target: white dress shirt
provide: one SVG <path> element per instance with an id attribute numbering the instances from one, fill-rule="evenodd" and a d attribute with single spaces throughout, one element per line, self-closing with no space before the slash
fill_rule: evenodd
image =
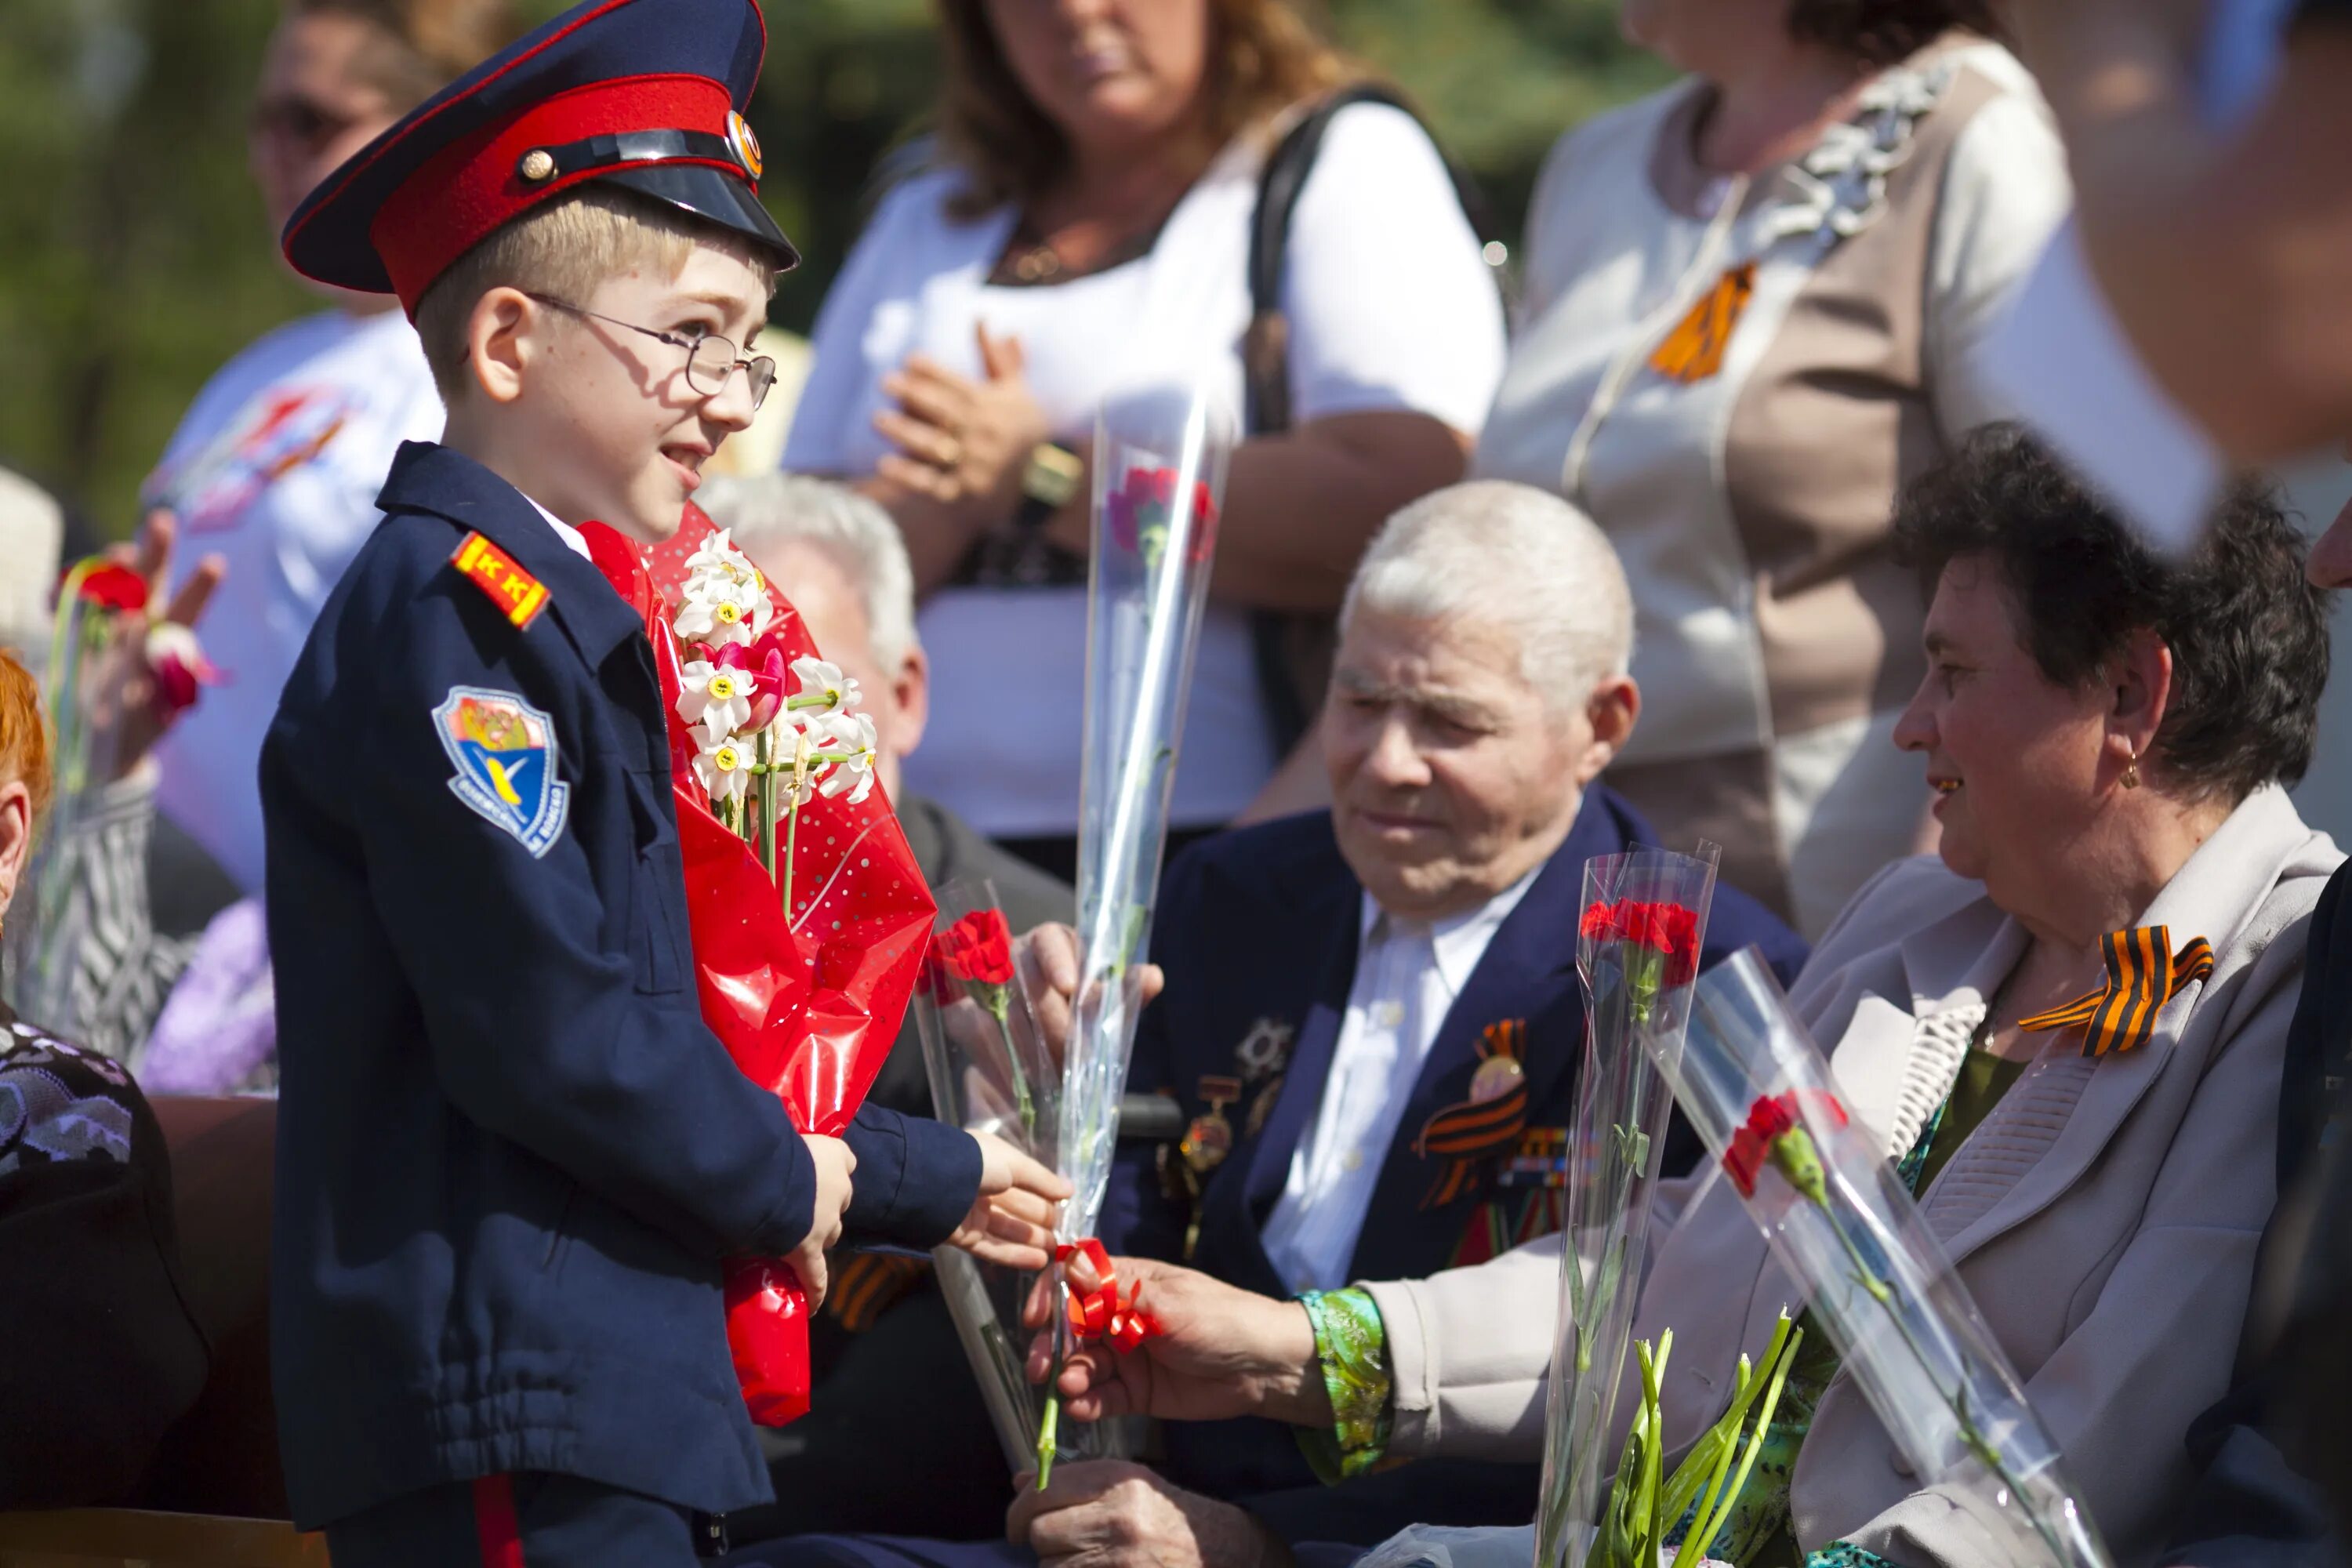
<path id="1" fill-rule="evenodd" d="M 1295 1152 L 1284 1189 L 1269 1217 L 1262 1241 L 1281 1279 L 1294 1290 L 1329 1289 L 1342 1286 L 1390 1145 L 1445 1016 L 1482 958 L 1494 934 L 1524 896 L 1538 873 L 1534 872 L 1475 910 L 1433 922 L 1388 914 L 1367 893 L 1361 898 L 1360 949 L 1346 1013 L 1314 1121 Z"/>
<path id="2" fill-rule="evenodd" d="M 525 495 L 524 499 L 529 501 L 569 549 L 583 558 L 593 562 L 593 555 L 583 533 L 557 518 L 554 514 L 533 498 Z"/>

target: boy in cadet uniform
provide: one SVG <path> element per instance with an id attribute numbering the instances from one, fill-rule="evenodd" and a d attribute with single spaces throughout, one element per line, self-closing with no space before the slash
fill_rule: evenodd
<path id="1" fill-rule="evenodd" d="M 341 288 L 395 292 L 416 322 L 449 410 L 445 443 L 404 446 L 379 500 L 387 515 L 327 604 L 284 695 L 261 765 L 283 1069 L 273 1268 L 273 1356 L 282 1447 L 296 1522 L 325 1529 L 336 1567 L 682 1563 L 724 1542 L 710 1518 L 772 1495 L 724 1340 L 720 1264 L 730 1255 L 785 1257 L 818 1297 L 824 1248 L 844 1235 L 924 1247 L 950 1238 L 993 1259 L 1040 1268 L 1057 1177 L 1003 1144 L 869 1110 L 844 1141 L 799 1135 L 776 1099 L 743 1079 L 701 1020 L 694 987 L 662 701 L 641 621 L 589 561 L 577 526 L 596 520 L 646 542 L 672 535 L 711 450 L 751 421 L 773 366 L 740 358 L 794 250 L 756 200 L 757 145 L 740 118 L 763 54 L 764 26 L 751 0 L 596 0 L 551 22 L 426 102 L 329 179 L 289 220 L 284 247 L 298 270 Z"/>

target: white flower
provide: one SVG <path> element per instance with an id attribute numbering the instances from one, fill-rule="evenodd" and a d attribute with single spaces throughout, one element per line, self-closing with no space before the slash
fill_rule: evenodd
<path id="1" fill-rule="evenodd" d="M 803 704 L 796 710 L 803 718 L 839 715 L 858 703 L 860 693 L 856 680 L 846 677 L 837 665 L 820 658 L 804 657 L 793 661 L 792 672 L 802 685 L 794 702 Z M 806 699 L 822 698 L 822 706 L 806 705 Z"/>
<path id="2" fill-rule="evenodd" d="M 697 658 L 685 664 L 680 672 L 681 689 L 676 710 L 686 722 L 701 726 L 707 744 L 714 744 L 743 729 L 749 721 L 752 696 L 757 690 L 758 679 L 751 671 Z"/>
<path id="3" fill-rule="evenodd" d="M 764 593 L 748 584 L 713 577 L 689 585 L 673 625 L 681 641 L 714 646 L 748 646 L 766 630 L 772 613 Z"/>
<path id="4" fill-rule="evenodd" d="M 731 544 L 730 530 L 719 530 L 706 536 L 701 544 L 686 559 L 685 567 L 689 585 L 699 580 L 716 576 L 738 584 L 755 584 L 760 576 L 744 553 Z"/>
<path id="5" fill-rule="evenodd" d="M 751 781 L 751 755 L 748 747 L 728 737 L 700 752 L 692 763 L 697 777 L 714 801 L 741 800 Z"/>
<path id="6" fill-rule="evenodd" d="M 818 754 L 833 762 L 818 787 L 827 798 L 838 798 L 846 793 L 852 805 L 862 803 L 872 790 L 877 752 L 877 731 L 869 716 L 864 713 L 845 713 L 824 720 L 832 745 Z"/>

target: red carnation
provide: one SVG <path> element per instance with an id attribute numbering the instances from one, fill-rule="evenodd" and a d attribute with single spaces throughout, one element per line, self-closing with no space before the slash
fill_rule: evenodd
<path id="1" fill-rule="evenodd" d="M 1743 1196 L 1753 1196 L 1757 1179 L 1763 1166 L 1775 1158 L 1783 1138 L 1802 1129 L 1802 1110 L 1806 1105 L 1834 1130 L 1848 1126 L 1848 1115 L 1835 1096 L 1818 1090 L 1790 1090 L 1759 1099 L 1751 1107 L 1748 1120 L 1735 1133 L 1722 1163 Z M 1791 1183 L 1805 1190 L 1812 1184 L 1803 1171 L 1790 1171 Z M 1802 1164 L 1813 1163 L 1809 1148 Z"/>
<path id="2" fill-rule="evenodd" d="M 1723 1161 L 1726 1171 L 1743 1197 L 1753 1197 L 1758 1177 L 1769 1157 L 1769 1145 L 1758 1136 L 1750 1126 L 1744 1125 L 1736 1131 Z"/>
<path id="3" fill-rule="evenodd" d="M 148 598 L 148 583 L 136 572 L 121 563 L 110 563 L 93 569 L 82 580 L 79 589 L 79 597 L 91 607 L 110 612 L 133 612 L 145 609 Z"/>
<path id="4" fill-rule="evenodd" d="M 1613 907 L 1605 900 L 1590 905 L 1582 916 L 1580 928 L 1580 936 L 1586 940 L 1601 941 L 1610 940 L 1615 932 L 1615 914 Z"/>
<path id="5" fill-rule="evenodd" d="M 1015 977 L 1010 950 L 1010 932 L 1003 914 L 994 909 L 975 910 L 961 918 L 937 939 L 941 960 L 952 975 L 965 983 L 998 986 L 1009 985 Z"/>

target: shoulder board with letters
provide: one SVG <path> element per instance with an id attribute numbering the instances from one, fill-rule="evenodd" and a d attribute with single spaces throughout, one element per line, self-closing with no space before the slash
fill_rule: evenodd
<path id="1" fill-rule="evenodd" d="M 482 591 L 516 627 L 528 627 L 550 601 L 547 588 L 516 563 L 511 556 L 479 533 L 468 531 L 451 558 L 453 565 Z"/>

